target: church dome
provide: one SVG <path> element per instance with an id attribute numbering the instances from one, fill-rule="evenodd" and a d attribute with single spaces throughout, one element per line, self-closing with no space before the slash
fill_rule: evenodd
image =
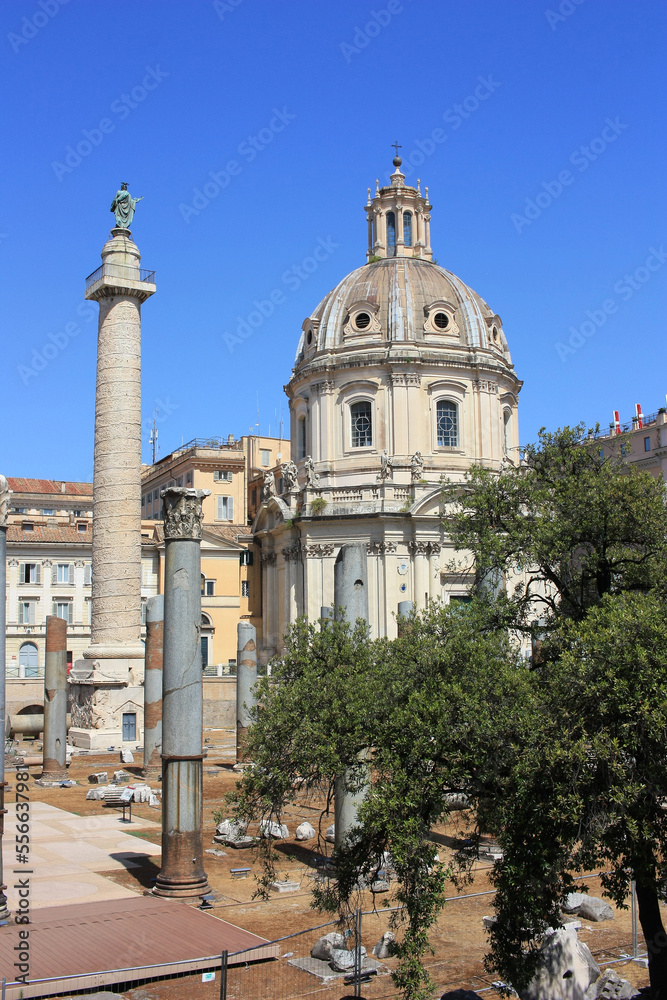
<path id="1" fill-rule="evenodd" d="M 408 342 L 430 348 L 438 345 L 449 350 L 457 348 L 489 351 L 510 366 L 511 358 L 500 319 L 482 298 L 453 273 L 431 261 L 414 257 L 396 256 L 375 260 L 353 271 L 325 296 L 310 316 L 304 322 L 295 362 L 295 367 L 321 353 L 355 349 L 364 350 L 383 342 Z"/>

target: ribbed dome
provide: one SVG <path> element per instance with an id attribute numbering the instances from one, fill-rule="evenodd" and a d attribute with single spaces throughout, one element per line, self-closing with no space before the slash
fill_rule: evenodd
<path id="1" fill-rule="evenodd" d="M 296 366 L 320 352 L 341 349 L 368 348 L 369 342 L 396 341 L 427 343 L 430 348 L 439 343 L 449 351 L 458 346 L 492 351 L 510 365 L 511 358 L 500 320 L 481 297 L 452 273 L 434 263 L 414 258 L 395 257 L 367 264 L 350 273 L 324 298 L 304 324 L 295 362 Z"/>

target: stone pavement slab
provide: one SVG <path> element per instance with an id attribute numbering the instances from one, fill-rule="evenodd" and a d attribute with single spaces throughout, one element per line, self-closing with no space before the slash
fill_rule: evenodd
<path id="1" fill-rule="evenodd" d="M 83 900 L 92 902 L 136 897 L 137 893 L 116 884 L 97 873 L 138 867 L 150 857 L 161 854 L 160 845 L 129 835 L 128 830 L 160 829 L 159 823 L 139 818 L 133 819 L 132 824 L 124 823 L 120 813 L 111 811 L 100 816 L 79 816 L 48 804 L 35 801 L 30 803 L 30 852 L 28 865 L 17 864 L 15 851 L 16 815 L 11 803 L 7 814 L 3 839 L 3 864 L 10 910 L 15 911 L 18 905 L 18 879 L 30 877 L 30 909 L 72 903 Z"/>

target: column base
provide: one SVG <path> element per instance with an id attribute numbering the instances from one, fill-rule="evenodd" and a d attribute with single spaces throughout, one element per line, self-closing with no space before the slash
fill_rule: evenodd
<path id="1" fill-rule="evenodd" d="M 187 899 L 202 896 L 212 892 L 206 877 L 192 878 L 191 880 L 163 878 L 159 875 L 151 894 L 163 898 Z"/>

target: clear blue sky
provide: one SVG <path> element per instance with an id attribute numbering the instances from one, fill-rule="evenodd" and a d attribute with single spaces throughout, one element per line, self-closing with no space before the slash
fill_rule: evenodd
<path id="1" fill-rule="evenodd" d="M 407 177 L 430 187 L 434 256 L 479 292 L 502 318 L 517 372 L 525 382 L 520 407 L 521 439 L 531 441 L 541 425 L 606 422 L 615 407 L 628 420 L 637 401 L 649 413 L 665 403 L 666 226 L 665 221 L 666 7 L 662 0 L 351 0 L 333 3 L 293 0 L 3 0 L 0 10 L 4 152 L 0 248 L 2 333 L 0 470 L 7 475 L 75 479 L 92 478 L 96 319 L 83 303 L 84 277 L 95 269 L 113 218 L 108 207 L 122 180 L 141 201 L 132 229 L 146 266 L 157 270 L 158 292 L 143 308 L 143 412 L 146 426 L 157 406 L 162 455 L 191 437 L 247 433 L 259 418 L 263 434 L 288 412 L 282 386 L 289 378 L 302 322 L 331 287 L 366 258 L 365 196 L 377 177 L 386 184 L 396 139 L 406 162 L 423 160 Z M 272 294 L 280 301 L 248 338 L 228 349 L 239 323 Z M 328 247 L 314 272 L 300 269 L 320 241 Z"/>

